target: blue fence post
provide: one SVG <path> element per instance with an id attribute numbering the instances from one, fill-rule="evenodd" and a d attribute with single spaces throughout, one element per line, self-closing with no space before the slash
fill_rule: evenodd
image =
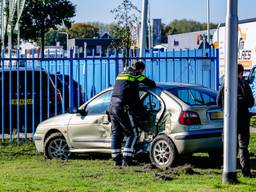
<path id="1" fill-rule="evenodd" d="M 54 62 L 55 66 L 55 81 L 54 85 L 55 83 L 54 98 L 54 103 L 55 105 L 54 104 L 55 110 L 55 117 L 58 113 L 58 109 L 56 108 L 58 108 L 57 93 L 58 86 L 56 85 L 58 85 L 57 80 L 57 49 L 55 49 L 55 57 L 54 55 L 55 59 L 55 64 Z"/>
<path id="2" fill-rule="evenodd" d="M 74 104 L 73 97 L 73 49 L 71 49 L 70 52 L 70 63 L 69 78 L 69 107 L 72 108 L 73 108 Z"/>
<path id="3" fill-rule="evenodd" d="M 166 61 L 165 69 L 165 73 L 166 79 L 165 77 L 165 82 L 168 82 L 168 53 L 166 49 L 165 52 L 165 63 Z"/>
<path id="4" fill-rule="evenodd" d="M 188 71 L 187 76 L 188 74 L 187 78 L 189 84 L 190 80 L 189 82 L 190 76 L 189 77 L 190 70 L 190 64 L 189 53 L 189 49 L 187 49 L 187 64 L 188 68 L 187 66 L 188 70 L 187 68 Z"/>
<path id="5" fill-rule="evenodd" d="M 40 112 L 40 122 L 42 122 L 42 64 L 43 60 L 42 55 L 42 51 L 45 51 L 41 49 L 38 51 L 38 54 L 40 58 L 40 70 L 39 68 L 40 72 L 39 71 L 40 75 L 40 82 L 39 80 L 40 84 L 40 110 L 39 108 Z"/>
<path id="6" fill-rule="evenodd" d="M 115 53 L 115 76 L 116 78 L 119 72 L 119 60 L 118 51 L 116 48 Z"/>
<path id="7" fill-rule="evenodd" d="M 4 143 L 4 135 L 5 129 L 4 131 L 5 126 L 4 123 L 5 125 L 4 117 L 5 113 L 4 111 L 5 107 L 4 98 L 5 100 L 4 95 L 4 84 L 5 86 L 4 81 L 4 64 L 5 58 L 4 53 L 4 49 L 2 49 L 1 57 L 2 65 L 2 72 L 1 70 L 2 76 L 2 91 L 1 89 L 2 96 L 1 100 L 3 101 L 1 101 L 2 105 L 2 110 L 1 108 L 2 114 L 1 113 L 2 119 L 2 143 Z"/>
<path id="8" fill-rule="evenodd" d="M 107 75 L 107 87 L 111 86 L 110 85 L 110 54 L 108 49 L 107 51 L 107 71 L 106 69 L 107 73 L 106 77 Z"/>
<path id="9" fill-rule="evenodd" d="M 24 122 L 25 126 L 24 124 L 25 130 L 25 142 L 27 142 L 27 132 L 28 128 L 27 123 L 27 61 L 24 62 L 25 66 L 25 83 L 24 81 L 25 85 L 25 92 L 24 90 L 25 94 L 25 99 L 24 103 L 25 109 L 25 124 Z M 27 52 L 25 49 L 25 58 L 27 58 Z"/>
<path id="10" fill-rule="evenodd" d="M 10 139 L 10 143 L 12 143 L 12 50 L 10 50 L 9 59 L 9 129 Z"/>
<path id="11" fill-rule="evenodd" d="M 47 57 L 48 59 L 46 63 L 47 65 L 47 118 L 51 117 L 50 116 L 50 59 L 49 61 L 50 55 L 50 51 L 48 48 L 47 53 Z M 56 84 L 55 85 L 56 87 Z"/>
<path id="12" fill-rule="evenodd" d="M 122 52 L 122 66 L 124 70 L 125 68 L 125 54 L 124 53 L 125 51 L 123 47 Z"/>
<path id="13" fill-rule="evenodd" d="M 197 82 L 197 58 L 196 60 L 197 55 L 197 51 L 198 50 L 194 49 L 195 59 L 195 85 Z"/>
<path id="14" fill-rule="evenodd" d="M 65 60 L 62 60 L 62 100 L 63 98 L 62 103 L 62 112 L 64 115 L 65 111 Z M 64 56 L 64 53 L 63 54 Z"/>
<path id="15" fill-rule="evenodd" d="M 33 138 L 34 140 L 35 126 L 35 81 L 34 83 L 35 75 L 34 73 L 35 69 L 35 64 L 34 53 L 34 49 L 32 49 L 32 128 Z"/>
<path id="16" fill-rule="evenodd" d="M 93 70 L 92 81 L 91 96 L 92 98 L 94 96 L 96 92 L 95 85 L 95 51 L 94 48 L 92 52 L 93 58 Z"/>
<path id="17" fill-rule="evenodd" d="M 215 90 L 219 90 L 219 49 L 216 49 L 215 62 L 215 75 L 216 79 L 215 86 Z"/>
<path id="18" fill-rule="evenodd" d="M 76 92 L 77 90 L 77 98 L 78 102 L 77 103 L 77 107 L 79 107 L 81 103 L 80 102 L 80 90 L 81 92 L 80 87 L 80 51 L 79 54 L 77 62 L 77 78 L 78 86 Z"/>
<path id="19" fill-rule="evenodd" d="M 20 80 L 19 73 L 20 57 L 20 51 L 18 48 L 17 56 L 18 60 L 17 61 L 17 86 L 16 84 L 17 92 L 17 100 L 19 103 L 20 99 Z M 19 144 L 20 140 L 20 106 L 17 102 L 17 114 L 16 112 L 17 116 L 17 141 Z"/>
<path id="20" fill-rule="evenodd" d="M 173 82 L 176 82 L 175 75 L 176 73 L 175 68 L 176 70 L 175 63 L 175 50 L 173 49 L 172 51 L 173 55 L 172 53 L 173 57 Z"/>
<path id="21" fill-rule="evenodd" d="M 151 65 L 151 79 L 154 79 L 154 74 L 153 70 L 154 66 L 153 67 L 154 62 L 153 64 L 154 60 L 153 56 L 154 58 L 153 50 L 151 47 L 150 51 Z"/>

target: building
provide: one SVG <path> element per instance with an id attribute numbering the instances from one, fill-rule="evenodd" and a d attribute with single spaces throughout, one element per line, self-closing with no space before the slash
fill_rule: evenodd
<path id="1" fill-rule="evenodd" d="M 204 31 L 200 31 L 184 33 L 180 34 L 170 35 L 168 37 L 168 50 L 172 50 L 189 49 L 196 49 L 200 48 L 202 44 L 207 38 L 207 32 L 205 29 Z M 213 41 L 213 35 L 216 31 L 216 29 L 212 29 L 210 30 L 211 38 L 210 36 L 211 41 L 210 45 Z"/>
<path id="2" fill-rule="evenodd" d="M 85 53 L 87 56 L 91 56 L 94 54 L 95 56 L 99 56 L 102 52 L 102 54 L 106 54 L 108 48 L 109 50 L 112 46 L 112 44 L 117 44 L 121 41 L 119 40 L 121 39 L 113 38 L 108 34 L 106 33 L 99 38 L 85 38 L 69 39 L 68 42 L 68 50 L 73 49 L 74 51 L 75 57 L 79 57 L 77 56 L 83 57 Z"/>
<path id="3" fill-rule="evenodd" d="M 161 44 L 161 36 L 162 38 L 161 31 L 161 19 L 153 19 L 153 46 L 160 44 Z"/>

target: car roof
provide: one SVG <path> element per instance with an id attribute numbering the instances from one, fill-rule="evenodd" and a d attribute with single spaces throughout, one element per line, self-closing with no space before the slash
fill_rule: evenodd
<path id="1" fill-rule="evenodd" d="M 159 82 L 161 83 L 156 83 L 156 87 L 164 90 L 167 89 L 177 88 L 186 87 L 202 87 L 201 85 L 195 84 L 182 83 L 166 82 Z"/>

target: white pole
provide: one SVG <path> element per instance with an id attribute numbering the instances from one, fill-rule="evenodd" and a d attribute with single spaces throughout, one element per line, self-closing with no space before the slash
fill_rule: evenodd
<path id="1" fill-rule="evenodd" d="M 207 34 L 208 42 L 210 45 L 210 0 L 207 0 Z"/>
<path id="2" fill-rule="evenodd" d="M 1 8 L 1 25 L 2 23 L 1 30 L 1 35 L 2 47 L 1 51 L 4 49 L 5 45 L 4 39 L 5 35 L 4 36 L 5 30 L 5 24 L 4 13 L 5 9 L 4 11 L 5 7 L 5 0 L 1 0 L 2 5 Z"/>
<path id="3" fill-rule="evenodd" d="M 12 6 L 13 0 L 9 0 L 9 10 L 8 25 L 8 57 L 10 57 L 12 46 L 12 28 L 11 30 L 12 26 L 12 17 L 11 19 L 12 15 Z"/>
<path id="4" fill-rule="evenodd" d="M 237 181 L 236 168 L 236 158 L 237 136 L 237 86 L 238 82 L 237 65 L 238 28 L 238 19 L 237 12 L 238 0 L 227 0 L 226 30 L 226 34 L 225 63 L 226 66 L 225 71 L 225 81 L 224 86 L 225 84 L 224 95 L 224 158 L 223 177 L 222 179 L 223 183 L 234 183 Z"/>
<path id="5" fill-rule="evenodd" d="M 20 28 L 19 21 L 17 21 L 17 50 L 21 49 L 20 48 Z M 20 13 L 20 0 L 17 0 L 17 19 L 19 17 Z"/>
<path id="6" fill-rule="evenodd" d="M 147 20 L 147 14 L 148 4 L 148 0 L 142 0 L 143 4 L 142 5 L 142 12 L 141 16 L 142 20 L 141 25 L 140 43 L 140 57 L 144 57 L 144 53 L 146 41 L 146 36 Z"/>

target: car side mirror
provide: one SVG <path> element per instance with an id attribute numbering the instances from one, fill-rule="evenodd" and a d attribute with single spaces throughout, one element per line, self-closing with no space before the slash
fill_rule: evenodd
<path id="1" fill-rule="evenodd" d="M 85 116 L 89 113 L 85 110 L 83 109 L 77 109 L 77 114 L 78 112 L 81 116 Z"/>

